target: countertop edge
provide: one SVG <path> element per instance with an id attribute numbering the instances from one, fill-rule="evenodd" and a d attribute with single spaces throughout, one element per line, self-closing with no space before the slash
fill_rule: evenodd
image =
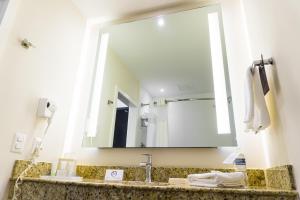
<path id="1" fill-rule="evenodd" d="M 23 182 L 33 182 L 53 184 L 71 185 L 75 186 L 98 187 L 120 188 L 127 189 L 133 188 L 139 190 L 148 190 L 171 191 L 183 191 L 181 192 L 187 191 L 204 192 L 227 193 L 241 194 L 262 195 L 266 195 L 270 196 L 274 195 L 289 196 L 298 196 L 298 192 L 295 190 L 284 190 L 280 189 L 262 188 L 208 188 L 192 186 L 172 185 L 132 185 L 119 183 L 97 182 L 94 180 L 85 180 L 82 182 L 71 181 L 57 180 L 49 180 L 37 178 L 23 178 Z M 15 178 L 11 178 L 10 181 L 15 181 Z"/>

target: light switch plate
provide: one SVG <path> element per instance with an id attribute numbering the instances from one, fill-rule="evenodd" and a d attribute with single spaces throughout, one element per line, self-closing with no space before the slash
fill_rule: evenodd
<path id="1" fill-rule="evenodd" d="M 24 149 L 26 141 L 27 135 L 27 134 L 19 132 L 17 132 L 14 137 L 11 148 L 11 152 L 16 153 L 22 153 Z"/>

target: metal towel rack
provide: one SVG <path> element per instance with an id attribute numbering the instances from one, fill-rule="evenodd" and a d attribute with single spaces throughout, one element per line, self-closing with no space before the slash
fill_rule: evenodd
<path id="1" fill-rule="evenodd" d="M 252 65 L 251 71 L 254 72 L 255 68 L 255 67 L 264 68 L 266 64 L 267 65 L 273 65 L 274 63 L 274 61 L 272 57 L 268 59 L 264 59 L 262 53 L 261 55 L 261 59 L 259 60 L 254 61 Z"/>
<path id="2" fill-rule="evenodd" d="M 212 98 L 208 97 L 209 98 L 190 98 L 174 99 L 169 99 L 171 100 L 166 99 L 165 102 L 166 104 L 170 102 L 176 102 L 187 101 L 191 101 L 206 100 L 215 100 L 215 99 L 213 96 Z M 147 106 L 151 104 L 147 103 L 147 104 L 142 103 L 141 106 L 144 107 L 142 106 Z M 155 105 L 158 103 L 155 101 L 154 104 Z"/>

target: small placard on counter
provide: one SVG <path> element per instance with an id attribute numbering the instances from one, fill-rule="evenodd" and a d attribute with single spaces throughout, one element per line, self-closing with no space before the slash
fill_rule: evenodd
<path id="1" fill-rule="evenodd" d="M 105 177 L 105 181 L 122 181 L 123 179 L 124 170 L 123 170 L 107 169 L 106 172 Z"/>

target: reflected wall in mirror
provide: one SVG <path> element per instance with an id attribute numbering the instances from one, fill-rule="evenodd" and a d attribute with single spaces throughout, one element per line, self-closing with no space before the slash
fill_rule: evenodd
<path id="1" fill-rule="evenodd" d="M 109 26 L 102 29 L 98 55 L 98 63 L 96 69 L 86 133 L 93 146 L 121 148 L 130 147 L 205 147 L 236 146 L 236 139 L 226 56 L 221 10 L 219 5 L 214 5 L 142 20 Z"/>

